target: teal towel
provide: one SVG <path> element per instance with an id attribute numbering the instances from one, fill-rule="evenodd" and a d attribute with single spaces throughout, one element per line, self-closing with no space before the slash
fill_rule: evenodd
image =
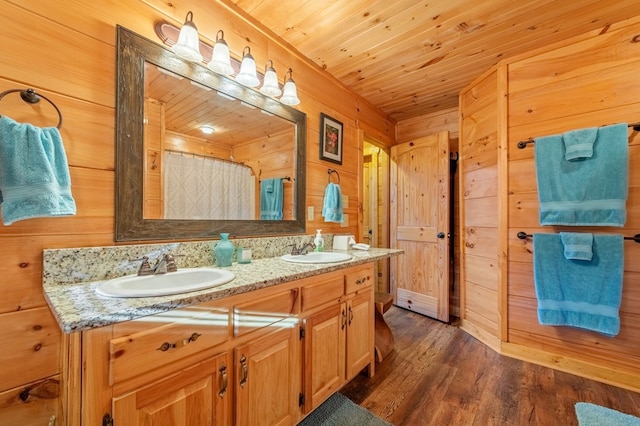
<path id="1" fill-rule="evenodd" d="M 608 336 L 617 336 L 620 327 L 619 312 L 622 294 L 623 270 L 623 235 L 593 235 L 593 256 L 591 261 L 565 259 L 563 254 L 564 250 L 560 235 L 556 234 L 533 234 L 534 263 L 534 280 L 536 296 L 538 300 L 538 321 L 544 325 L 562 325 L 582 328 L 602 333 Z"/>
<path id="2" fill-rule="evenodd" d="M 260 220 L 282 220 L 283 216 L 283 178 L 272 178 L 270 179 L 261 180 L 260 196 L 261 202 Z"/>
<path id="3" fill-rule="evenodd" d="M 589 233 L 560 232 L 561 241 L 564 247 L 564 257 L 567 259 L 591 261 L 593 256 L 592 246 L 593 242 L 593 234 Z"/>
<path id="4" fill-rule="evenodd" d="M 568 161 L 574 161 L 582 159 L 591 158 L 593 155 L 593 148 L 598 132 L 598 128 L 592 127 L 565 132 L 563 135 L 563 139 L 565 147 L 565 159 Z"/>
<path id="5" fill-rule="evenodd" d="M 339 185 L 330 182 L 325 191 L 322 215 L 326 222 L 334 222 L 341 223 L 343 220 L 343 209 L 341 191 Z"/>
<path id="6" fill-rule="evenodd" d="M 75 215 L 76 205 L 71 193 L 71 184 L 67 160 L 61 136 L 56 127 L 41 128 L 28 124 L 19 123 L 3 115 L 0 119 L 0 203 L 2 207 L 2 217 L 4 225 L 10 225 L 16 221 L 33 218 L 66 215 Z"/>
<path id="7" fill-rule="evenodd" d="M 535 149 L 535 159 L 539 206 L 539 222 L 543 225 L 601 226 L 624 226 L 626 219 L 626 201 L 628 190 L 628 140 L 626 123 L 597 128 L 597 137 L 593 145 L 593 156 L 579 161 L 566 161 L 565 156 L 565 148 L 562 135 L 536 138 Z"/>

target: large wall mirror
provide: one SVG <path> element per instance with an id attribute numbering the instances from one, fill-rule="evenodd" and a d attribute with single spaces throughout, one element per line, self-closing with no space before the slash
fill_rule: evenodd
<path id="1" fill-rule="evenodd" d="M 227 78 L 210 71 L 203 65 L 182 60 L 165 47 L 118 25 L 116 132 L 116 212 L 115 241 L 186 239 L 215 237 L 225 231 L 234 236 L 250 236 L 303 233 L 305 229 L 305 215 L 306 115 L 301 112 Z"/>

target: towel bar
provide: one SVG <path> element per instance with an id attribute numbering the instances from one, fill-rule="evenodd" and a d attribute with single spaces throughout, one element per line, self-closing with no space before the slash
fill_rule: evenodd
<path id="1" fill-rule="evenodd" d="M 520 149 L 524 149 L 527 145 L 531 144 L 535 144 L 535 139 L 533 138 L 529 138 L 528 140 L 524 141 L 519 141 L 516 146 Z M 636 131 L 640 131 L 640 122 L 636 123 L 632 123 L 627 126 L 632 128 Z"/>
<path id="2" fill-rule="evenodd" d="M 520 239 L 525 239 L 530 238 L 533 236 L 531 234 L 527 234 L 526 232 L 521 231 L 517 233 L 517 238 Z M 622 239 L 627 240 L 632 240 L 637 243 L 640 243 L 640 234 L 637 234 L 632 237 L 625 237 Z"/>
<path id="3" fill-rule="evenodd" d="M 43 95 L 37 93 L 31 88 L 25 90 L 19 89 L 10 89 L 0 93 L 0 101 L 5 95 L 16 92 L 20 92 L 20 95 L 23 101 L 31 104 L 35 104 L 39 102 L 41 97 L 42 98 L 49 102 L 55 109 L 59 117 L 59 121 L 56 127 L 60 129 L 62 124 L 63 118 L 61 112 L 54 102 L 49 99 Z"/>

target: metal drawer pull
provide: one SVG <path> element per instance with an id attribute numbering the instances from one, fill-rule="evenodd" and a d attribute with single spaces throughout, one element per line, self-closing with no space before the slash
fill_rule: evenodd
<path id="1" fill-rule="evenodd" d="M 240 358 L 241 370 L 241 379 L 239 383 L 242 388 L 244 388 L 247 382 L 248 378 L 248 369 L 245 355 L 242 355 L 241 360 Z"/>
<path id="2" fill-rule="evenodd" d="M 352 322 L 354 317 L 354 315 L 351 305 L 349 308 L 349 319 L 348 323 L 350 326 Z"/>
<path id="3" fill-rule="evenodd" d="M 220 374 L 221 382 L 220 389 L 218 393 L 218 395 L 220 398 L 224 397 L 227 391 L 228 383 L 228 378 L 227 369 L 226 365 L 222 365 L 219 370 Z"/>
<path id="4" fill-rule="evenodd" d="M 170 349 L 185 346 L 190 343 L 195 341 L 202 335 L 198 333 L 194 333 L 186 339 L 182 340 L 175 343 L 164 342 L 157 350 L 163 351 L 164 352 Z"/>
<path id="5" fill-rule="evenodd" d="M 369 278 L 371 277 L 367 276 L 356 280 L 355 283 L 357 285 L 363 284 L 364 283 L 369 280 Z"/>
<path id="6" fill-rule="evenodd" d="M 341 329 L 345 330 L 343 329 L 346 327 L 346 323 L 347 315 L 345 310 L 343 309 L 341 313 L 342 317 L 342 324 Z"/>

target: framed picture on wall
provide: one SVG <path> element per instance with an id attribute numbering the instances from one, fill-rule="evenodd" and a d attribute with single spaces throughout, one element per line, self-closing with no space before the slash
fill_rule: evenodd
<path id="1" fill-rule="evenodd" d="M 321 159 L 342 165 L 343 137 L 343 123 L 325 114 L 321 113 L 320 126 L 320 159 Z"/>

